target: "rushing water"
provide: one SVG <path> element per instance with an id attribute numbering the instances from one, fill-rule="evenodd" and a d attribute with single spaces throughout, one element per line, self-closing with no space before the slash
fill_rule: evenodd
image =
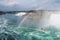
<path id="1" fill-rule="evenodd" d="M 48 29 L 46 28 L 46 30 L 43 29 L 43 28 L 40 28 L 41 29 L 33 28 L 34 27 L 34 25 L 32 26 L 32 28 L 28 26 L 27 28 L 24 24 L 22 28 L 22 25 L 26 18 L 27 19 L 28 16 L 30 15 L 26 15 L 25 17 L 22 17 L 22 16 L 16 16 L 15 14 L 3 14 L 3 15 L 0 15 L 0 40 L 60 40 L 60 33 L 55 31 L 57 31 L 56 28 L 54 28 L 54 26 L 51 26 Z M 20 28 L 18 28 L 19 26 Z M 29 19 L 30 20 L 30 19 Z M 27 20 L 28 21 L 28 20 Z M 31 21 L 30 21 L 31 22 Z"/>

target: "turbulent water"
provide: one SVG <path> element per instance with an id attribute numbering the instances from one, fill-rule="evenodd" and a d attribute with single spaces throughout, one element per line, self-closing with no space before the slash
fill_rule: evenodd
<path id="1" fill-rule="evenodd" d="M 15 14 L 9 14 L 7 13 L 7 14 L 0 15 L 0 40 L 60 40 L 60 32 L 59 31 L 57 31 L 57 29 L 54 26 L 51 26 L 49 28 L 48 27 L 44 29 L 44 28 L 40 28 L 40 27 L 38 27 L 39 25 L 37 24 L 39 22 L 40 19 L 39 19 L 40 17 L 39 16 L 41 16 L 39 14 L 36 14 L 39 15 L 38 17 L 37 16 L 35 17 L 35 13 L 34 16 L 32 16 L 33 18 L 32 20 L 31 17 L 30 17 L 31 15 L 30 14 L 23 17 L 23 16 L 16 16 Z M 37 18 L 37 21 L 36 18 Z M 28 22 L 30 22 L 28 23 Z M 39 18 L 38 17 L 39 17 Z M 38 19 L 39 19 L 39 20 Z M 37 25 L 38 25 L 38 26 Z M 38 29 L 39 28 L 39 29 Z"/>

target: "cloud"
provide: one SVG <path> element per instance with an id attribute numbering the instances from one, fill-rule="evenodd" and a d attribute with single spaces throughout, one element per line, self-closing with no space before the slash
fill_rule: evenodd
<path id="1" fill-rule="evenodd" d="M 19 3 L 15 1 L 0 1 L 0 5 L 8 6 L 12 6 L 20 4 Z"/>
<path id="2" fill-rule="evenodd" d="M 60 2 L 59 4 L 60 1 L 58 0 L 50 0 L 50 1 L 40 8 L 40 7 L 36 9 L 38 9 L 49 10 L 60 10 Z"/>
<path id="3" fill-rule="evenodd" d="M 18 2 L 8 2 L 2 5 L 11 6 L 18 4 Z"/>
<path id="4" fill-rule="evenodd" d="M 55 1 L 57 0 L 0 0 L 0 10 L 41 10 L 39 9 L 48 10 L 59 10 L 60 9 L 60 5 L 59 7 L 60 3 L 59 4 L 60 1 L 59 0 Z M 4 7 L 4 8 L 3 9 L 3 7 Z"/>

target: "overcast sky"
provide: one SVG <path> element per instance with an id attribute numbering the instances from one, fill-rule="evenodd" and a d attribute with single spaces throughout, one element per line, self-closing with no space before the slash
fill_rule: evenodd
<path id="1" fill-rule="evenodd" d="M 46 10 L 60 10 L 60 0 L 0 0 L 0 11 L 9 11 L 18 10 L 16 11 L 21 10 L 35 10 L 33 9 L 38 10 L 40 9 L 41 11 L 41 9 Z"/>

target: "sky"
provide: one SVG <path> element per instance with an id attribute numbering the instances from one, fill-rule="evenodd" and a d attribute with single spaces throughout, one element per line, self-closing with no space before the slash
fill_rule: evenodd
<path id="1" fill-rule="evenodd" d="M 60 10 L 60 0 L 0 0 L 0 11 L 18 11 L 31 10 Z"/>

